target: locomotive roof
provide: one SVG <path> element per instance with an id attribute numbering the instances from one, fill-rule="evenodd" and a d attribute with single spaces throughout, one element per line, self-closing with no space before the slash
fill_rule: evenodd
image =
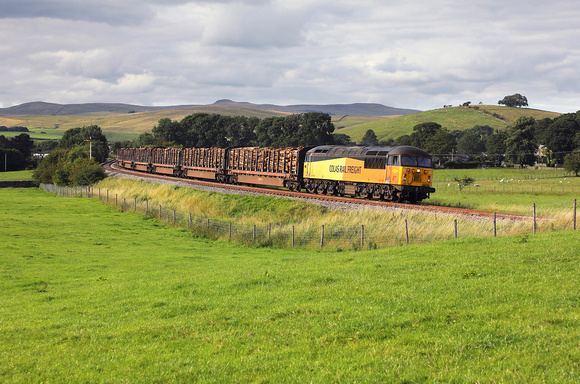
<path id="1" fill-rule="evenodd" d="M 315 154 L 320 154 L 340 156 L 340 155 L 347 156 L 376 156 L 399 155 L 405 155 L 427 157 L 431 157 L 428 153 L 418 148 L 411 146 L 338 146 L 324 145 L 315 147 L 309 150 L 308 153 Z"/>

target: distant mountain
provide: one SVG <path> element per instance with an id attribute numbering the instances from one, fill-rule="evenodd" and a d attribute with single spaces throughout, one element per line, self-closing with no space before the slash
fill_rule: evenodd
<path id="1" fill-rule="evenodd" d="M 118 114 L 142 112 L 164 110 L 181 108 L 186 106 L 167 106 L 163 107 L 143 106 L 115 103 L 97 103 L 75 104 L 61 104 L 42 102 L 30 102 L 6 108 L 0 108 L 0 116 L 16 116 L 39 115 L 51 115 L 62 116 L 95 114 L 93 115 L 106 114 Z"/>
<path id="2" fill-rule="evenodd" d="M 418 110 L 397 108 L 386 106 L 381 104 L 369 103 L 340 104 L 320 105 L 296 105 L 282 106 L 270 104 L 256 104 L 245 102 L 237 102 L 227 99 L 215 101 L 214 105 L 237 107 L 279 112 L 296 113 L 319 112 L 327 113 L 331 115 L 346 116 L 344 115 L 365 116 L 381 116 L 404 115 L 422 112 Z"/>
<path id="3" fill-rule="evenodd" d="M 169 106 L 142 106 L 126 104 L 112 103 L 61 104 L 42 102 L 32 102 L 5 108 L 0 108 L 0 116 L 15 116 L 48 115 L 59 116 L 82 115 L 102 115 L 131 113 L 166 110 L 195 106 L 193 105 Z M 395 108 L 378 104 L 366 103 L 319 105 L 296 105 L 282 106 L 270 104 L 255 104 L 247 102 L 239 102 L 225 99 L 216 101 L 213 106 L 241 108 L 275 112 L 294 113 L 321 112 L 339 116 L 349 115 L 354 116 L 381 116 L 404 115 L 420 112 L 419 110 Z"/>

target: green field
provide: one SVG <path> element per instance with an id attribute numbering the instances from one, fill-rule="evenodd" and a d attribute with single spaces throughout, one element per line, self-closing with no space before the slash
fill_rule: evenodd
<path id="1" fill-rule="evenodd" d="M 94 199 L 59 198 L 35 189 L 0 189 L 1 234 L 0 283 L 0 380 L 4 383 L 39 382 L 310 382 L 481 382 L 572 383 L 580 381 L 580 290 L 578 284 L 580 268 L 580 240 L 575 231 L 488 239 L 459 240 L 362 252 L 324 252 L 247 247 L 195 238 L 190 233 L 132 213 L 123 213 Z"/>
<path id="2" fill-rule="evenodd" d="M 499 106 L 481 105 L 468 108 L 460 107 L 437 109 L 393 118 L 371 119 L 359 121 L 354 118 L 335 122 L 336 132 L 349 135 L 355 143 L 360 141 L 368 129 L 372 129 L 380 140 L 392 138 L 394 139 L 402 135 L 411 134 L 415 125 L 427 122 L 436 122 L 449 131 L 469 129 L 476 125 L 487 125 L 495 129 L 502 129 L 523 116 L 529 116 L 539 119 L 548 117 L 554 118 L 560 115 L 558 113 L 528 109 L 504 107 Z"/>
<path id="3" fill-rule="evenodd" d="M 32 171 L 14 171 L 10 172 L 0 172 L 0 181 L 27 181 L 32 180 Z"/>

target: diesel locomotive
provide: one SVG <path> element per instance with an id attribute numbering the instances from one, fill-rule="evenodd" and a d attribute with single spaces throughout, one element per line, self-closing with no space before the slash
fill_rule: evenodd
<path id="1" fill-rule="evenodd" d="M 432 187 L 433 175 L 433 165 L 431 156 L 419 148 L 408 146 L 339 146 L 326 145 L 317 147 L 278 148 L 242 147 L 234 148 L 120 148 L 117 153 L 117 164 L 121 167 L 145 172 L 169 175 L 177 177 L 214 180 L 222 183 L 280 187 L 295 191 L 305 190 L 309 193 L 313 193 L 381 199 L 394 202 L 407 201 L 413 203 L 419 202 L 429 197 L 436 190 Z"/>

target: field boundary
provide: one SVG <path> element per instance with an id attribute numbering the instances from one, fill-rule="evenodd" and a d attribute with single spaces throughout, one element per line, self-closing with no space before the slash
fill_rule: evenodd
<path id="1" fill-rule="evenodd" d="M 447 235 L 439 236 L 422 236 L 420 230 L 422 224 L 404 220 L 404 225 L 352 226 L 326 225 L 306 227 L 273 224 L 255 225 L 228 223 L 210 218 L 197 216 L 160 205 L 154 205 L 147 200 L 123 197 L 106 189 L 90 187 L 61 187 L 51 184 L 41 184 L 39 188 L 62 197 L 77 198 L 90 198 L 97 199 L 104 204 L 114 206 L 123 212 L 131 212 L 159 220 L 178 228 L 185 228 L 200 236 L 212 239 L 236 242 L 243 244 L 267 247 L 349 250 L 375 249 L 456 239 L 461 237 L 461 223 L 470 219 L 447 219 L 452 221 L 451 229 Z M 494 237 L 501 236 L 502 231 L 515 221 L 504 219 L 501 225 L 495 213 L 491 219 L 481 219 L 485 224 L 477 237 Z M 532 216 L 524 221 L 523 235 L 534 234 L 538 232 L 554 230 L 553 220 L 549 218 Z M 574 200 L 572 221 L 561 230 L 576 229 L 576 204 Z"/>

